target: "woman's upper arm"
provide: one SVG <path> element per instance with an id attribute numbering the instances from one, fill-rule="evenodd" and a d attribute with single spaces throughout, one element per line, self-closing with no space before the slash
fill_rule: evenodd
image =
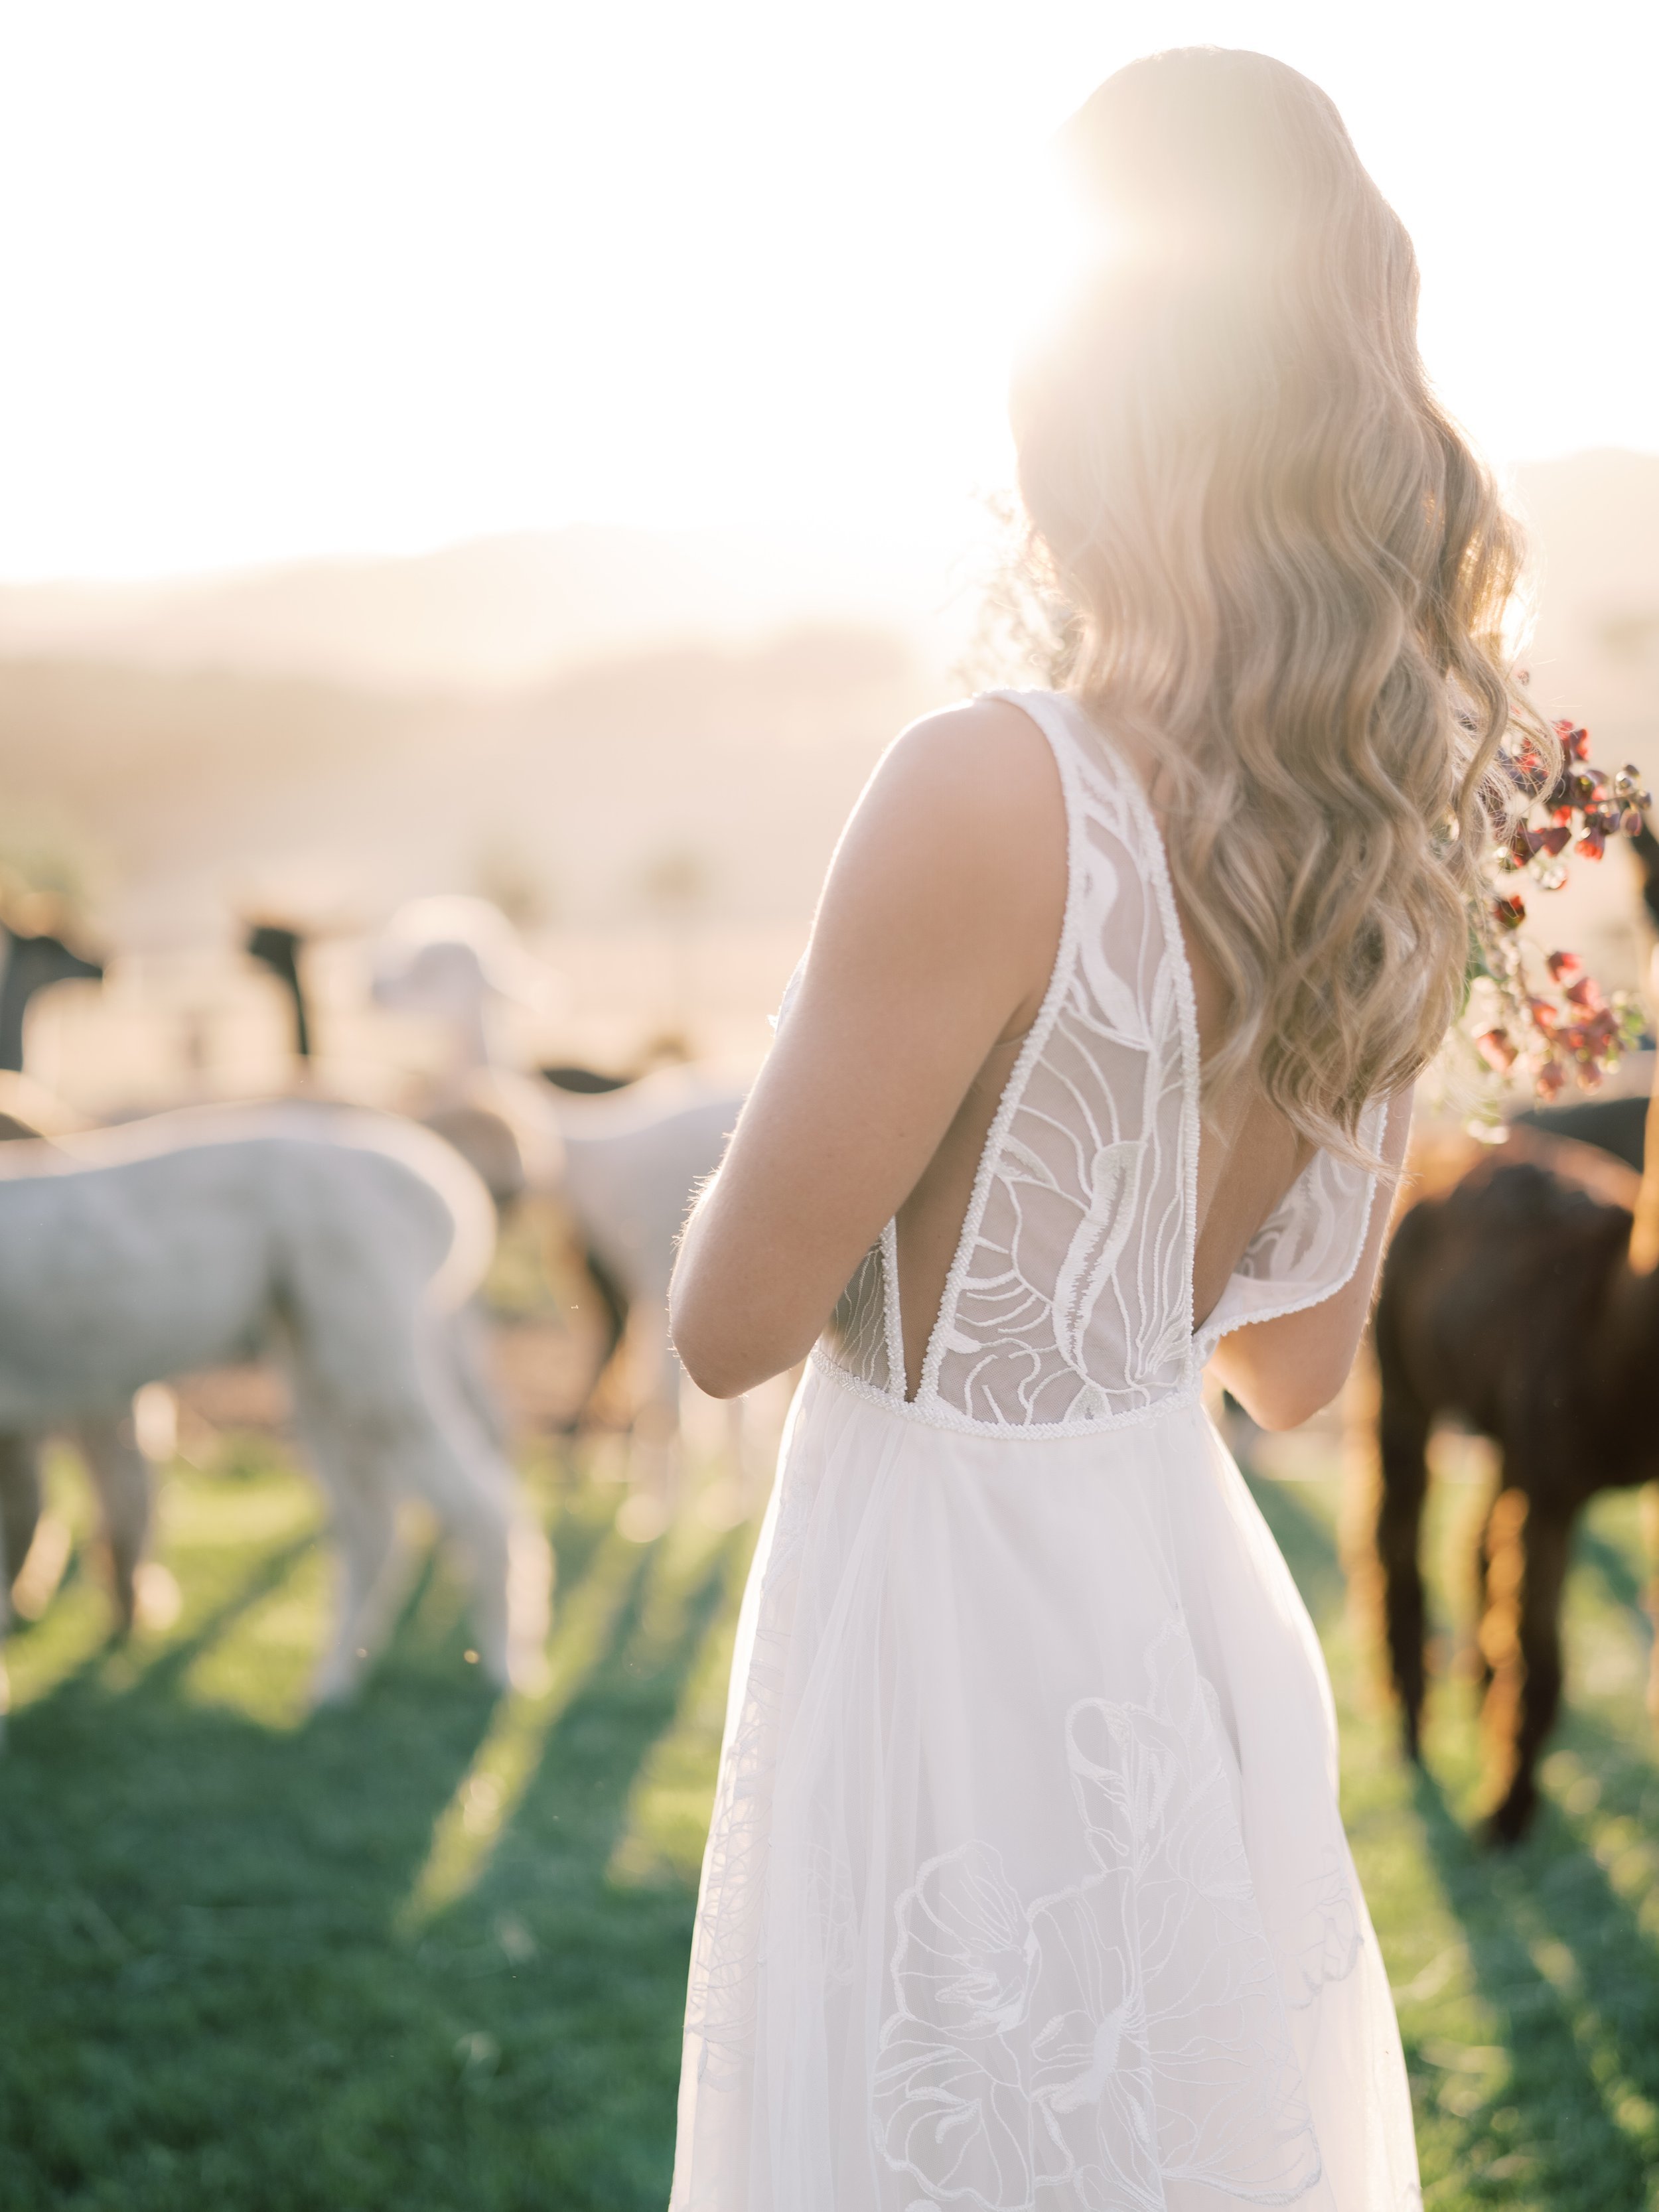
<path id="1" fill-rule="evenodd" d="M 819 1333 L 855 1267 L 922 1174 L 988 1052 L 1033 1019 L 1047 985 L 1065 904 L 1066 822 L 1058 772 L 1043 736 L 1018 708 L 988 700 L 930 717 L 905 732 L 884 758 L 847 827 L 830 868 L 798 989 L 716 1179 L 692 1218 L 682 1249 L 672 1297 L 674 1340 L 693 1378 L 720 1395 L 743 1389 L 799 1359 Z"/>
<path id="2" fill-rule="evenodd" d="M 1372 1195 L 1365 1237 L 1356 1266 L 1344 1285 L 1318 1304 L 1276 1319 L 1246 1324 L 1220 1340 L 1211 1363 L 1219 1380 L 1261 1426 L 1271 1429 L 1294 1427 L 1328 1404 L 1340 1391 L 1352 1366 L 1369 1312 L 1388 1231 L 1390 1212 L 1388 1190 L 1378 1188 Z M 1390 1099 L 1380 1152 L 1390 1167 L 1398 1169 L 1404 1158 L 1411 1121 L 1412 1093 L 1408 1089 Z"/>

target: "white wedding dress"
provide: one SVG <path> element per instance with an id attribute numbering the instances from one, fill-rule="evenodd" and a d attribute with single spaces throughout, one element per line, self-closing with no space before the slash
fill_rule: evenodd
<path id="1" fill-rule="evenodd" d="M 1366 1234 L 1371 1179 L 1321 1154 L 1251 1244 L 1217 1309 L 1195 1334 L 1192 1313 L 1200 1060 L 1193 994 L 1158 826 L 1132 773 L 1062 694 L 1014 693 L 1057 756 L 1069 819 L 1069 893 L 1054 978 L 992 1124 L 915 1397 L 906 1401 L 892 1227 L 851 1282 L 797 1397 L 743 1608 L 690 1972 L 672 2212 L 1213 2212 L 1238 2204 L 1385 2212 L 1419 2203 L 1408 2091 L 1389 1989 L 1338 1814 L 1334 1711 L 1316 1634 L 1280 1555 L 1198 1399 L 1202 1367 L 1226 1330 L 1318 1303 L 1352 1275 Z"/>

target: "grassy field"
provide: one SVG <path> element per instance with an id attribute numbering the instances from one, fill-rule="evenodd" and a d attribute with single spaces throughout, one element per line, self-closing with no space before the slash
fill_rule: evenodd
<path id="1" fill-rule="evenodd" d="M 244 1441 L 205 1472 L 175 1464 L 165 1486 L 159 1546 L 185 1600 L 175 1623 L 110 1650 L 102 1595 L 77 1553 L 53 1607 L 11 1643 L 14 1721 L 0 1775 L 0 2209 L 12 2212 L 580 2212 L 661 2206 L 671 2166 L 679 2004 L 736 1600 L 753 1531 L 720 1529 L 696 1502 L 654 1543 L 628 1543 L 612 1525 L 622 1492 L 585 1462 L 549 1455 L 530 1471 L 557 1543 L 562 1596 L 546 1692 L 494 1702 L 470 1666 L 456 1592 L 441 1569 L 422 1571 L 385 1664 L 357 1707 L 308 1718 L 303 1703 L 327 1571 L 314 1491 L 272 1447 Z M 1659 2203 L 1659 1775 L 1640 1698 L 1647 1647 L 1635 1500 L 1603 1499 L 1583 1530 L 1571 1594 L 1571 1711 L 1545 1768 L 1550 1802 L 1532 1842 L 1501 1861 L 1475 1852 L 1466 1832 L 1477 1781 L 1468 1687 L 1452 1679 L 1437 1693 L 1426 1780 L 1401 1771 L 1343 1606 L 1334 1479 L 1261 1482 L 1257 1492 L 1324 1634 L 1343 1711 L 1346 1811 L 1399 2003 L 1417 2102 L 1427 2203 L 1618 2212 Z M 1449 1483 L 1437 1494 L 1433 1541 L 1448 1630 L 1479 1490 Z M 67 1464 L 53 1471 L 58 1508 L 80 1526 L 82 1488 Z"/>

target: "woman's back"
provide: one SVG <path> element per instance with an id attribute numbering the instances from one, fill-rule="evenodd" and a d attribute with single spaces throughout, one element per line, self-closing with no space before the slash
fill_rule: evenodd
<path id="1" fill-rule="evenodd" d="M 1194 1390 L 1232 1279 L 1278 1270 L 1279 1297 L 1255 1307 L 1260 1319 L 1334 1291 L 1357 1261 L 1370 1210 L 1370 1179 L 1309 1151 L 1246 1078 L 1200 1114 L 1204 1032 L 1220 1030 L 1225 1000 L 1212 969 L 1194 966 L 1182 932 L 1155 816 L 1128 762 L 1076 704 L 1060 693 L 1000 694 L 971 711 L 1003 719 L 1001 738 L 1052 791 L 1052 805 L 1023 811 L 1024 865 L 1054 878 L 1053 919 L 1033 903 L 1027 959 L 1047 975 L 1036 1017 L 1020 1034 L 999 1038 L 930 1163 L 837 1309 L 830 1354 L 868 1387 L 902 1394 L 927 1419 L 1050 1431 L 1104 1426 Z"/>
<path id="2" fill-rule="evenodd" d="M 1205 1103 L 1200 1128 L 1193 1310 L 1200 1326 L 1213 1309 L 1250 1243 L 1308 1164 L 1310 1149 L 1246 1075 Z M 896 1217 L 896 1253 L 907 1395 L 914 1395 L 969 1203 L 986 1139 L 1030 1030 L 999 1041 L 968 1091 L 946 1136 Z M 1066 792 L 1049 746 L 1024 742 L 1018 726 L 1032 732 L 1030 714 L 1007 698 L 978 702 L 977 712 L 1000 718 L 1012 744 L 1024 744 L 1034 776 L 1052 786 L 1053 805 L 1048 820 L 1026 822 L 1030 867 L 1051 875 L 1056 885 L 1051 927 L 1036 929 L 1031 958 L 1053 963 L 1060 956 L 1068 868 Z M 1201 1065 L 1206 1067 L 1226 1027 L 1228 993 L 1214 965 L 1182 916 L 1181 945 L 1191 981 Z M 1156 759 L 1120 740 L 1121 763 L 1146 790 L 1156 777 Z"/>

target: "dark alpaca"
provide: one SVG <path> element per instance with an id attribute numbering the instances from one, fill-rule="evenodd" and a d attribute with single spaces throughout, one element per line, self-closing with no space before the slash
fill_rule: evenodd
<path id="1" fill-rule="evenodd" d="M 308 1005 L 300 963 L 306 942 L 304 935 L 290 927 L 268 923 L 251 924 L 244 945 L 248 956 L 268 969 L 283 987 L 290 1000 L 294 1026 L 294 1049 L 297 1058 L 308 1065 L 313 1052 Z"/>
<path id="2" fill-rule="evenodd" d="M 1477 1546 L 1480 1651 L 1492 1803 L 1487 1833 L 1497 1843 L 1518 1840 L 1536 1811 L 1536 1763 L 1559 1705 L 1562 1686 L 1560 1611 L 1574 1521 L 1585 1499 L 1601 1489 L 1635 1486 L 1659 1474 L 1659 1445 L 1647 1404 L 1659 1339 L 1659 1134 L 1650 1100 L 1634 1097 L 1532 1110 L 1517 1117 L 1543 1136 L 1518 1132 L 1502 1165 L 1488 1159 L 1443 1195 L 1421 1200 L 1401 1220 L 1385 1262 L 1374 1331 L 1378 1370 L 1381 1487 L 1376 1530 L 1389 1657 L 1410 1757 L 1419 1759 L 1425 1685 L 1424 1594 L 1418 1555 L 1430 1431 L 1437 1417 L 1455 1417 L 1498 1445 L 1502 1473 Z M 1659 927 L 1659 842 L 1644 821 L 1629 841 L 1649 921 Z M 1633 1215 L 1595 1162 L 1588 1144 L 1643 1171 Z M 1649 1705 L 1659 1722 L 1659 1650 L 1656 1650 Z"/>
<path id="3" fill-rule="evenodd" d="M 36 992 L 52 984 L 69 980 L 102 981 L 103 965 L 73 951 L 57 937 L 47 933 L 30 935 L 0 928 L 5 951 L 4 979 L 0 981 L 0 1069 L 21 1073 L 23 1067 L 24 1024 L 28 1004 Z"/>
<path id="4" fill-rule="evenodd" d="M 1586 1499 L 1599 1490 L 1637 1485 L 1659 1474 L 1659 1430 L 1651 1420 L 1651 1382 L 1659 1354 L 1659 1274 L 1650 1269 L 1648 1191 L 1643 1190 L 1633 1267 L 1632 1215 L 1538 1162 L 1482 1164 L 1443 1197 L 1422 1200 L 1404 1216 L 1387 1256 L 1376 1321 L 1382 1487 L 1376 1540 L 1383 1576 L 1388 1647 L 1410 1757 L 1419 1759 L 1425 1686 L 1424 1592 L 1418 1557 L 1430 1430 L 1437 1417 L 1455 1416 L 1498 1445 L 1503 1471 L 1479 1544 L 1480 1645 L 1493 1805 L 1487 1833 L 1497 1843 L 1518 1841 L 1535 1813 L 1537 1758 L 1557 1714 L 1562 1687 L 1560 1606 L 1574 1522 Z"/>

